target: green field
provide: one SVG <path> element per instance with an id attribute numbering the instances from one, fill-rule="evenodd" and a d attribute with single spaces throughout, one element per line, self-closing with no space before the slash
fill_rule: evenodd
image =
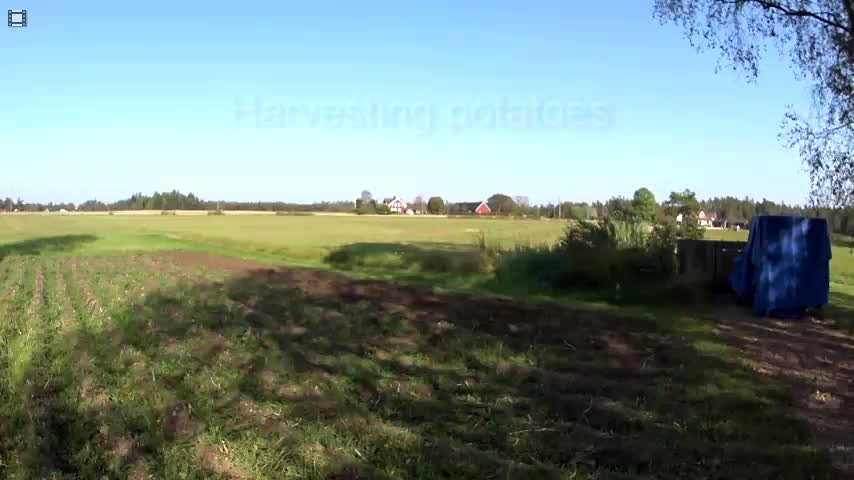
<path id="1" fill-rule="evenodd" d="M 82 255 L 113 254 L 136 251 L 172 250 L 176 249 L 202 251 L 277 264 L 295 265 L 314 268 L 332 268 L 356 275 L 420 283 L 460 290 L 487 291 L 490 277 L 477 265 L 481 256 L 476 244 L 483 240 L 495 247 L 508 248 L 517 245 L 541 245 L 556 242 L 565 227 L 564 223 L 547 221 L 463 219 L 361 216 L 112 216 L 0 215 L 0 245 L 47 237 L 67 239 L 55 253 Z"/>
<path id="2" fill-rule="evenodd" d="M 69 216 L 47 215 L 19 216 L 0 216 L 0 244 L 32 238 L 36 236 L 92 235 L 98 238 L 80 245 L 76 252 L 87 253 L 100 253 L 139 248 L 173 248 L 177 245 L 188 248 L 208 247 L 234 250 L 237 254 L 266 256 L 273 260 L 321 264 L 323 256 L 336 247 L 349 244 L 404 243 L 411 244 L 472 246 L 481 232 L 491 240 L 507 246 L 517 243 L 546 243 L 556 241 L 565 225 L 558 221 L 449 219 L 443 217 L 309 216 Z"/>
<path id="3" fill-rule="evenodd" d="M 475 263 L 479 242 L 506 247 L 554 242 L 564 227 L 558 222 L 362 217 L 248 217 L 6 216 L 0 223 L 0 478 L 333 479 L 522 479 L 843 478 L 848 471 L 821 447 L 837 443 L 811 427 L 797 393 L 804 389 L 830 406 L 839 392 L 820 377 L 804 377 L 802 386 L 777 373 L 808 366 L 786 363 L 812 348 L 815 335 L 842 335 L 820 325 L 789 325 L 782 344 L 779 330 L 756 323 L 735 306 L 615 305 L 566 297 L 538 303 L 489 296 L 488 272 Z M 843 295 L 851 253 L 843 247 L 834 251 L 834 290 Z M 809 366 L 814 375 L 842 362 L 844 339 L 838 351 L 827 347 L 820 354 L 829 361 Z M 844 425 L 848 418 L 828 408 L 813 414 L 829 424 Z"/>
<path id="4" fill-rule="evenodd" d="M 177 249 L 203 251 L 277 264 L 336 269 L 363 276 L 420 283 L 460 290 L 506 293 L 506 289 L 496 289 L 474 268 L 467 268 L 472 261 L 468 256 L 477 254 L 475 245 L 483 239 L 495 246 L 508 248 L 517 245 L 553 244 L 565 229 L 565 222 L 532 220 L 500 220 L 392 217 L 324 216 L 77 216 L 40 215 L 19 216 L 0 216 L 0 245 L 46 237 L 68 237 L 73 240 L 55 253 L 82 255 L 112 254 L 137 251 L 173 250 Z M 833 306 L 841 313 L 854 312 L 854 249 L 847 245 L 834 245 L 831 267 L 831 293 Z M 747 232 L 708 230 L 706 239 L 747 240 Z M 451 262 L 459 261 L 448 270 L 443 264 L 434 269 L 423 267 L 436 256 L 451 256 Z M 329 255 L 337 252 L 355 260 L 346 264 L 330 262 Z"/>

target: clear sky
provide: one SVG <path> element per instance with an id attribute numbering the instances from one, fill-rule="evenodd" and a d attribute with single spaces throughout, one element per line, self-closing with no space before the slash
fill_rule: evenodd
<path id="1" fill-rule="evenodd" d="M 473 0 L 389 1 L 183 1 L 5 0 L 8 9 L 28 9 L 29 27 L 0 29 L 0 195 L 42 201 L 117 200 L 133 193 L 176 189 L 210 199 L 311 201 L 354 198 L 363 188 L 381 196 L 441 195 L 452 201 L 475 201 L 497 192 L 528 196 L 532 202 L 605 199 L 646 186 L 660 199 L 671 191 L 692 188 L 701 197 L 732 195 L 804 203 L 809 182 L 796 153 L 783 147 L 777 136 L 786 105 L 808 106 L 808 85 L 797 83 L 784 62 L 771 54 L 756 84 L 725 68 L 716 74 L 717 54 L 695 52 L 675 26 L 661 26 L 652 16 L 652 0 L 597 2 Z"/>

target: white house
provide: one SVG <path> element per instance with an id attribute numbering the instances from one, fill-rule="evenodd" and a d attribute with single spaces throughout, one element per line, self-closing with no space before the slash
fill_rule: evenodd
<path id="1" fill-rule="evenodd" d="M 705 227 L 712 227 L 717 218 L 716 214 L 708 215 L 703 211 L 701 210 L 696 216 L 698 226 Z M 682 213 L 678 213 L 675 220 L 679 223 L 682 223 L 684 218 Z"/>
<path id="2" fill-rule="evenodd" d="M 697 214 L 697 221 L 699 226 L 706 227 L 713 227 L 713 222 L 717 220 L 717 217 L 715 213 L 708 215 L 702 210 Z"/>

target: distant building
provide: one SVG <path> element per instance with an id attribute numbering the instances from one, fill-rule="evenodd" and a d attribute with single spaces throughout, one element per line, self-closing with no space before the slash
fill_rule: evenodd
<path id="1" fill-rule="evenodd" d="M 492 210 L 486 201 L 480 202 L 461 202 L 456 204 L 458 208 L 461 213 L 477 214 L 480 215 L 487 214 L 491 214 Z"/>
<path id="2" fill-rule="evenodd" d="M 702 209 L 697 216 L 697 221 L 699 226 L 706 227 L 712 227 L 714 223 L 717 219 L 717 215 L 713 212 L 711 215 L 707 215 Z"/>
<path id="3" fill-rule="evenodd" d="M 732 229 L 736 231 L 739 231 L 743 229 L 749 229 L 749 222 L 744 220 L 736 220 L 728 222 L 728 228 Z"/>
<path id="4" fill-rule="evenodd" d="M 703 227 L 713 227 L 718 220 L 716 214 L 708 215 L 703 211 L 701 210 L 696 216 L 697 225 Z M 676 217 L 676 222 L 682 223 L 684 219 L 683 214 L 679 213 Z"/>
<path id="5" fill-rule="evenodd" d="M 401 214 L 405 214 L 407 210 L 407 203 L 395 195 L 394 197 L 384 199 L 383 204 L 388 208 L 389 212 L 394 213 Z"/>

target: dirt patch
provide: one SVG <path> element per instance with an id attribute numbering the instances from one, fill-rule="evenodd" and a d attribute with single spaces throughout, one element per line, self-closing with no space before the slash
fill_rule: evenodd
<path id="1" fill-rule="evenodd" d="M 235 463 L 228 458 L 227 452 L 223 451 L 224 446 L 218 447 L 207 445 L 200 445 L 195 448 L 194 452 L 194 456 L 197 463 L 207 470 L 231 479 L 241 479 L 249 477 Z"/>
<path id="2" fill-rule="evenodd" d="M 28 313 L 30 319 L 37 319 L 40 313 L 44 300 L 45 280 L 41 265 L 37 265 L 36 268 L 34 284 L 31 301 Z"/>
<path id="3" fill-rule="evenodd" d="M 100 299 L 94 294 L 84 276 L 79 273 L 77 263 L 72 260 L 71 267 L 72 277 L 77 285 L 83 298 L 86 307 L 89 311 L 89 314 L 101 324 L 110 324 L 111 318 L 104 308 Z"/>
<path id="4" fill-rule="evenodd" d="M 62 271 L 58 269 L 55 275 L 55 282 L 56 296 L 60 309 L 60 323 L 63 329 L 67 329 L 76 323 L 76 314 L 73 305 L 69 296 Z"/>
<path id="5" fill-rule="evenodd" d="M 186 439 L 192 436 L 202 428 L 192 417 L 192 408 L 190 405 L 176 404 L 171 404 L 166 410 L 161 420 L 161 427 L 163 431 L 168 437 L 178 439 Z"/>
<path id="6" fill-rule="evenodd" d="M 185 265 L 223 270 L 234 273 L 242 273 L 271 268 L 266 264 L 237 258 L 214 255 L 202 252 L 180 251 L 165 252 L 153 257 L 158 256 L 167 260 L 171 263 Z"/>
<path id="7" fill-rule="evenodd" d="M 337 462 L 328 477 L 331 480 L 381 480 L 385 478 L 381 473 L 370 467 L 350 459 Z"/>
<path id="8" fill-rule="evenodd" d="M 629 332 L 638 332 L 649 326 L 642 321 L 580 311 L 554 304 L 528 304 L 511 300 L 456 293 L 439 293 L 428 287 L 400 285 L 384 281 L 354 279 L 333 272 L 285 267 L 273 267 L 257 262 L 196 252 L 168 252 L 160 254 L 179 264 L 226 270 L 232 274 L 245 276 L 246 281 L 269 285 L 287 286 L 308 298 L 323 300 L 333 298 L 345 305 L 373 307 L 390 314 L 398 315 L 409 320 L 426 320 L 423 333 L 437 334 L 459 328 L 513 338 L 526 344 L 549 343 L 571 343 L 568 338 L 589 327 L 600 332 L 605 324 L 610 329 Z M 249 305 L 237 305 L 248 314 L 254 314 L 259 324 L 266 324 L 275 320 L 259 313 Z M 575 338 L 576 342 L 586 342 L 587 338 Z M 623 349 L 635 351 L 633 347 L 622 345 Z M 638 347 L 642 351 L 648 347 Z M 602 345 L 608 345 L 604 339 Z"/>
<path id="9" fill-rule="evenodd" d="M 444 342 L 467 336 L 497 340 L 496 344 L 520 352 L 531 350 L 545 352 L 538 367 L 497 364 L 498 371 L 520 382 L 507 396 L 509 402 L 546 389 L 551 395 L 536 401 L 555 414 L 599 431 L 637 434 L 649 426 L 650 420 L 632 412 L 625 400 L 632 398 L 642 407 L 646 388 L 674 369 L 681 368 L 683 359 L 694 355 L 692 346 L 654 335 L 656 325 L 642 319 L 578 310 L 555 304 L 536 304 L 464 294 L 439 292 L 427 287 L 399 285 L 385 281 L 359 280 L 332 272 L 293 268 L 275 268 L 256 262 L 199 253 L 175 252 L 163 254 L 174 263 L 228 271 L 235 278 L 212 284 L 232 291 L 227 306 L 256 329 L 276 332 L 311 345 L 314 351 L 289 350 L 290 360 L 298 371 L 336 373 L 325 357 L 340 354 L 367 355 L 400 376 L 382 385 L 360 385 L 371 409 L 379 409 L 399 398 L 427 404 L 458 392 L 486 392 L 489 387 L 480 375 L 489 369 L 477 366 L 474 359 L 468 371 L 427 369 L 403 353 L 425 351 L 441 356 Z M 837 467 L 854 475 L 854 400 L 854 340 L 814 322 L 783 324 L 753 319 L 742 310 L 723 308 L 717 321 L 719 338 L 739 348 L 752 369 L 786 384 L 794 399 L 799 417 L 812 428 L 817 445 L 831 452 Z M 260 368 L 250 368 L 243 376 L 255 376 L 263 393 L 297 403 L 292 413 L 309 419 L 337 415 L 342 405 Z M 241 417 L 269 423 L 268 414 L 251 404 L 238 405 Z M 562 426 L 541 425 L 528 419 L 533 425 L 519 431 L 556 435 Z M 658 411 L 656 427 L 669 429 L 671 410 Z M 342 471 L 340 478 L 371 478 L 371 473 Z M 350 339 L 364 331 L 374 332 L 381 341 Z M 209 470 L 220 468 L 214 459 L 209 459 Z M 640 458 L 630 461 L 648 466 L 648 459 Z M 603 451 L 598 463 L 610 463 Z M 617 397 L 617 401 L 604 401 L 603 396 Z M 252 296 L 267 291 L 260 301 Z"/>
<path id="10" fill-rule="evenodd" d="M 818 445 L 830 452 L 835 464 L 843 471 L 854 476 L 854 337 L 829 328 L 819 320 L 808 318 L 797 321 L 782 321 L 766 318 L 754 318 L 747 311 L 734 307 L 721 309 L 718 334 L 741 350 L 749 366 L 758 373 L 772 377 L 787 386 L 799 417 L 809 425 Z"/>

